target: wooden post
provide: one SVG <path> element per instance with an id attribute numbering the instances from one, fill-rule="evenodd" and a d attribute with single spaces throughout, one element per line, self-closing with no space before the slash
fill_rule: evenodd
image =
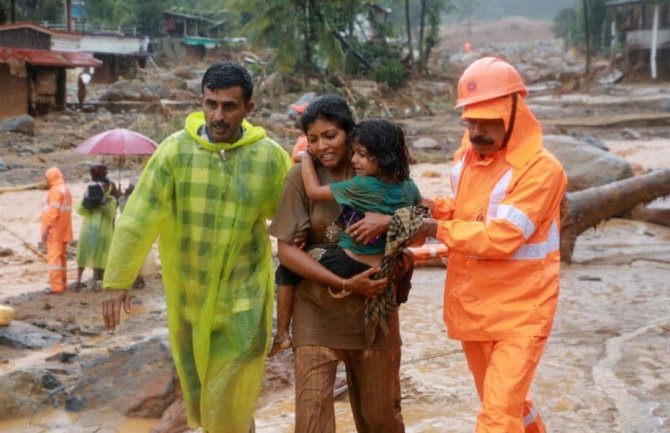
<path id="1" fill-rule="evenodd" d="M 72 0 L 66 0 L 66 29 L 67 33 L 72 32 Z"/>
<path id="2" fill-rule="evenodd" d="M 414 60 L 412 41 L 411 22 L 409 0 L 405 0 L 405 9 L 406 23 L 407 31 L 408 45 L 410 64 L 413 64 Z"/>
<path id="3" fill-rule="evenodd" d="M 657 64 L 656 60 L 657 56 L 658 34 L 659 20 L 659 13 L 660 5 L 656 4 L 654 7 L 652 33 L 650 53 L 650 58 L 651 76 L 652 80 L 657 78 Z"/>
<path id="4" fill-rule="evenodd" d="M 582 0 L 583 7 L 585 39 L 586 49 L 586 57 L 585 74 L 588 75 L 590 74 L 591 60 L 591 45 L 590 40 L 589 15 L 589 11 L 588 0 Z"/>

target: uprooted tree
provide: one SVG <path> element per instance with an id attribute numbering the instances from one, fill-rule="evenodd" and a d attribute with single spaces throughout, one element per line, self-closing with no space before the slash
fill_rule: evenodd
<path id="1" fill-rule="evenodd" d="M 563 201 L 561 211 L 561 259 L 569 263 L 571 259 L 577 237 L 587 229 L 595 226 L 603 221 L 631 210 L 640 205 L 649 203 L 658 198 L 670 195 L 670 170 L 661 170 L 604 185 L 574 192 L 567 193 Z M 654 216 L 643 219 L 654 220 Z"/>

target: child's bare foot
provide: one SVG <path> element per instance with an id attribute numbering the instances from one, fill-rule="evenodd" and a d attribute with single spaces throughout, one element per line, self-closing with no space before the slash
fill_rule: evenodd
<path id="1" fill-rule="evenodd" d="M 291 348 L 292 342 L 290 334 L 285 334 L 281 336 L 275 336 L 272 345 L 268 354 L 268 357 L 274 357 L 278 353 Z"/>

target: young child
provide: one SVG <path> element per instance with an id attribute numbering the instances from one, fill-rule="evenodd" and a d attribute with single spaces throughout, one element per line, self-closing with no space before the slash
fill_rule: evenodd
<path id="1" fill-rule="evenodd" d="M 393 122 L 382 119 L 361 121 L 353 130 L 351 163 L 357 176 L 348 180 L 324 186 L 320 185 L 311 154 L 304 154 L 301 160 L 303 181 L 307 195 L 313 201 L 337 201 L 343 209 L 337 222 L 344 229 L 364 217 L 365 212 L 393 215 L 397 209 L 421 204 L 421 195 L 416 185 L 409 177 L 409 155 L 402 129 Z M 379 264 L 384 255 L 385 245 L 385 236 L 380 236 L 366 245 L 360 244 L 343 231 L 336 247 L 310 249 L 309 253 L 328 269 L 342 278 L 349 278 Z M 289 330 L 295 287 L 302 278 L 280 265 L 277 270 L 278 298 L 278 328 L 269 357 L 291 346 Z M 350 294 L 345 287 L 329 289 L 333 297 L 344 297 Z"/>

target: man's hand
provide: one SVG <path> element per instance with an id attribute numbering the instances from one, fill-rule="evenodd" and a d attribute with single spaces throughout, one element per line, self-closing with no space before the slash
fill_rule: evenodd
<path id="1" fill-rule="evenodd" d="M 387 278 L 383 278 L 378 280 L 373 280 L 369 278 L 376 273 L 379 272 L 380 268 L 374 267 L 360 273 L 346 280 L 344 290 L 362 295 L 364 296 L 373 298 L 379 295 L 385 289 L 387 282 Z"/>
<path id="2" fill-rule="evenodd" d="M 122 307 L 126 314 L 130 314 L 131 310 L 131 303 L 132 297 L 130 294 L 129 290 L 113 289 L 107 289 L 108 293 L 107 299 L 102 302 L 102 315 L 106 330 L 115 330 L 116 326 L 120 324 L 121 320 L 121 309 Z"/>
<path id="3" fill-rule="evenodd" d="M 346 229 L 346 233 L 354 240 L 361 245 L 366 245 L 378 236 L 386 232 L 392 221 L 392 216 L 370 212 L 366 212 L 363 219 L 351 225 Z"/>
<path id="4" fill-rule="evenodd" d="M 424 218 L 421 226 L 417 233 L 413 237 L 411 242 L 411 246 L 422 246 L 425 242 L 426 238 L 430 237 L 434 238 L 436 236 L 437 228 L 437 221 L 433 219 L 428 218 Z"/>
<path id="5" fill-rule="evenodd" d="M 430 198 L 422 197 L 422 205 L 426 206 L 429 210 L 432 215 L 434 213 L 435 205 L 434 200 Z"/>
<path id="6" fill-rule="evenodd" d="M 48 226 L 47 228 L 43 229 L 45 230 L 41 233 L 41 237 L 42 243 L 46 245 L 48 240 L 49 228 Z"/>

